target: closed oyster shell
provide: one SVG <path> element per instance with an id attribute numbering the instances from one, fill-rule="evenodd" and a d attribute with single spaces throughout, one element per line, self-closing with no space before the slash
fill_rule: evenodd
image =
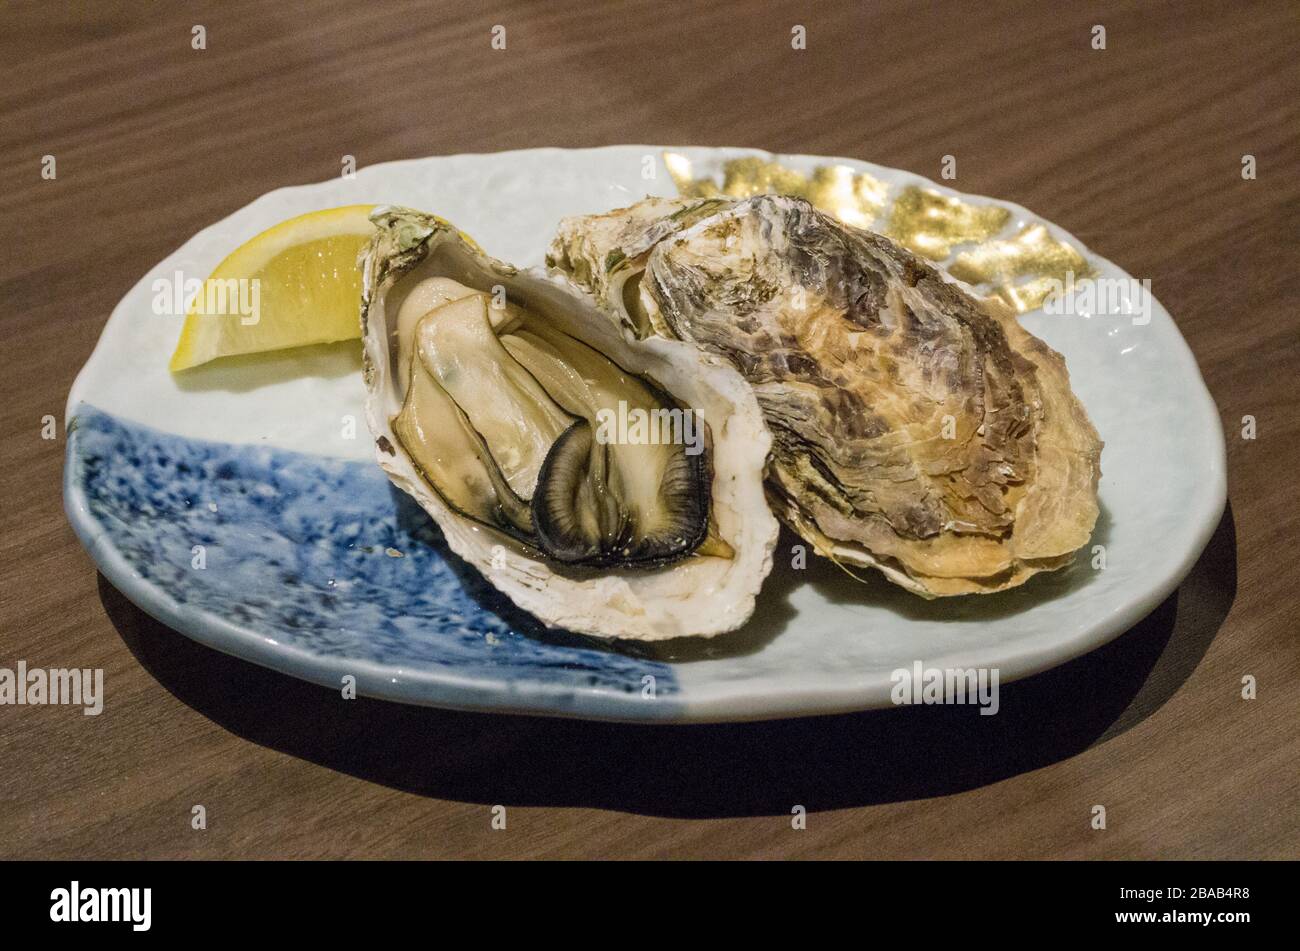
<path id="1" fill-rule="evenodd" d="M 694 345 L 667 339 L 638 340 L 612 326 L 585 294 L 566 280 L 537 271 L 520 270 L 490 258 L 441 218 L 408 209 L 385 207 L 371 215 L 378 230 L 363 256 L 362 324 L 367 421 L 376 442 L 376 459 L 395 484 L 413 497 L 441 528 L 451 549 L 518 605 L 548 625 L 603 638 L 661 639 L 688 636 L 711 636 L 739 627 L 752 613 L 755 596 L 771 566 L 778 526 L 765 501 L 762 475 L 771 442 L 752 391 L 733 369 L 710 362 Z M 449 278 L 481 293 L 504 293 L 510 307 L 523 308 L 551 327 L 590 346 L 627 373 L 650 382 L 702 416 L 709 429 L 711 551 L 727 554 L 692 554 L 667 565 L 613 569 L 561 563 L 505 532 L 495 530 L 455 509 L 422 473 L 394 428 L 413 371 L 398 372 L 397 316 L 411 291 L 430 278 Z"/>
<path id="2" fill-rule="evenodd" d="M 891 581 L 925 597 L 991 592 L 1018 585 L 1037 572 L 1062 567 L 1088 541 L 1097 517 L 1101 441 L 1070 387 L 1063 357 L 1023 329 L 1006 305 L 974 296 L 886 237 L 844 225 L 800 199 L 761 195 L 747 200 L 650 199 L 624 210 L 563 220 L 549 250 L 548 264 L 593 292 L 614 320 L 632 334 L 691 341 L 740 372 L 754 389 L 774 439 L 768 489 L 779 516 L 821 553 L 845 565 L 878 567 Z"/>

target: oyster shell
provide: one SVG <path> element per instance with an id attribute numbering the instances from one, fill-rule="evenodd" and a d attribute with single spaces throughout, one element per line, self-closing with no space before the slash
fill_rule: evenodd
<path id="1" fill-rule="evenodd" d="M 694 345 L 667 339 L 638 340 L 617 330 L 579 290 L 560 277 L 520 270 L 486 256 L 445 221 L 416 211 L 388 206 L 371 215 L 378 230 L 363 256 L 362 324 L 367 417 L 380 466 L 435 519 L 452 549 L 522 608 L 549 625 L 601 637 L 653 639 L 719 634 L 746 621 L 770 563 L 778 525 L 766 504 L 762 477 L 770 443 L 754 394 L 733 369 L 710 362 Z M 663 439 L 646 421 L 664 423 Z"/>
<path id="2" fill-rule="evenodd" d="M 546 261 L 594 294 L 617 323 L 636 336 L 689 340 L 738 370 L 753 387 L 775 441 L 768 488 L 777 514 L 821 553 L 845 565 L 875 567 L 900 586 L 927 597 L 996 591 L 1018 585 L 1037 572 L 1063 567 L 1089 538 L 1098 514 L 1097 491 L 1101 442 L 1071 388 L 1062 357 L 1022 328 L 1005 304 L 977 298 L 883 236 L 843 225 L 799 198 L 760 196 L 745 200 L 651 199 L 609 214 L 566 219 L 559 227 Z"/>

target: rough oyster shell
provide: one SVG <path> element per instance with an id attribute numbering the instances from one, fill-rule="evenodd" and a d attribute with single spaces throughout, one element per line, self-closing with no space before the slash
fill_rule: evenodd
<path id="1" fill-rule="evenodd" d="M 600 637 L 650 639 L 714 635 L 739 627 L 752 613 L 755 596 L 770 567 L 778 526 L 766 504 L 762 475 L 771 442 L 752 391 L 732 369 L 712 363 L 692 345 L 670 339 L 637 340 L 618 331 L 578 289 L 561 278 L 518 269 L 488 257 L 440 218 L 408 209 L 380 208 L 371 217 L 379 229 L 363 256 L 362 324 L 367 417 L 380 466 L 435 519 L 453 551 L 472 565 L 511 600 L 546 624 Z M 453 508 L 422 474 L 394 429 L 409 375 L 397 372 L 396 320 L 405 294 L 429 277 L 451 278 L 481 292 L 501 288 L 512 305 L 527 308 L 553 327 L 592 346 L 621 369 L 653 383 L 682 405 L 701 413 L 710 431 L 710 536 L 730 547 L 731 557 L 695 553 L 664 567 L 607 569 L 561 564 L 514 538 L 481 524 Z"/>
<path id="2" fill-rule="evenodd" d="M 738 369 L 754 389 L 775 442 L 768 486 L 778 515 L 822 553 L 844 564 L 876 567 L 895 583 L 926 597 L 997 591 L 1020 584 L 1036 572 L 1063 567 L 1089 538 L 1098 514 L 1097 489 L 1101 441 L 1072 392 L 1062 357 L 1023 329 L 1005 304 L 974 297 L 921 260 L 882 236 L 843 225 L 800 199 L 761 195 L 747 200 L 649 199 L 627 209 L 562 221 L 548 254 L 547 263 L 592 292 L 616 321 L 632 334 L 689 340 Z"/>

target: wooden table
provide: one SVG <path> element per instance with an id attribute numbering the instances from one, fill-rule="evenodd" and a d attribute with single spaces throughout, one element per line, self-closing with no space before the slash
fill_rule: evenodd
<path id="1" fill-rule="evenodd" d="M 668 8 L 659 0 L 476 5 L 330 2 L 296 14 L 289 4 L 213 2 L 176 4 L 9 2 L 0 9 L 0 144 L 4 368 L 0 665 L 104 667 L 109 701 L 99 718 L 65 707 L 0 707 L 0 855 L 29 857 L 666 856 L 918 857 L 1295 857 L 1300 851 L 1297 475 L 1300 469 L 1296 273 L 1300 231 L 1300 9 L 1294 4 L 1093 4 L 705 3 Z M 152 622 L 99 577 L 62 515 L 63 439 L 42 440 L 42 416 L 57 416 L 113 305 L 139 276 L 196 231 L 273 188 L 337 176 L 345 153 L 365 164 L 430 154 L 626 142 L 718 144 L 859 157 L 937 177 L 943 154 L 958 157 L 959 189 L 1011 199 L 1058 223 L 1153 287 L 1190 342 L 1220 407 L 1228 442 L 1231 508 L 1190 579 L 1145 622 L 1103 650 L 1005 690 L 1001 716 L 983 719 L 932 708 L 754 725 L 652 728 L 436 712 L 371 701 L 340 705 L 326 691 L 212 652 Z M 493 25 L 507 26 L 507 51 L 489 48 Z M 207 831 L 191 830 L 192 805 L 207 807 Z M 1107 806 L 1107 829 L 1089 827 L 1093 805 Z M 808 808 L 807 830 L 791 829 L 794 804 Z M 1242 180 L 1242 155 L 1255 155 L 1258 179 Z M 807 50 L 791 49 L 793 25 L 807 27 Z M 490 827 L 495 804 L 508 807 L 506 831 Z M 1241 699 L 1243 676 L 1257 677 L 1258 699 Z M 1244 415 L 1256 417 L 1258 438 L 1239 438 Z M 1091 48 L 1093 24 L 1106 26 L 1107 49 Z M 57 179 L 40 177 L 45 154 L 57 157 Z M 192 49 L 193 25 L 206 27 L 206 50 Z"/>

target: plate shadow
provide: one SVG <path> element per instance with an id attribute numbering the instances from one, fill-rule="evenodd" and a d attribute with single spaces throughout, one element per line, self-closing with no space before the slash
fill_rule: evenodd
<path id="1" fill-rule="evenodd" d="M 359 778 L 425 796 L 486 804 L 584 806 L 671 817 L 785 815 L 796 802 L 813 811 L 940 796 L 975 788 L 1054 763 L 1117 736 L 1157 711 L 1193 673 L 1231 608 L 1237 585 L 1236 534 L 1230 504 L 1209 544 L 1181 587 L 1131 630 L 1091 653 L 1043 673 L 1000 687 L 1000 713 L 986 717 L 970 706 L 922 706 L 788 720 L 712 725 L 634 725 L 438 710 L 364 698 L 341 703 L 338 693 L 237 659 L 188 640 L 134 606 L 101 575 L 98 588 L 105 611 L 133 655 L 163 686 L 188 706 L 245 739 Z"/>

